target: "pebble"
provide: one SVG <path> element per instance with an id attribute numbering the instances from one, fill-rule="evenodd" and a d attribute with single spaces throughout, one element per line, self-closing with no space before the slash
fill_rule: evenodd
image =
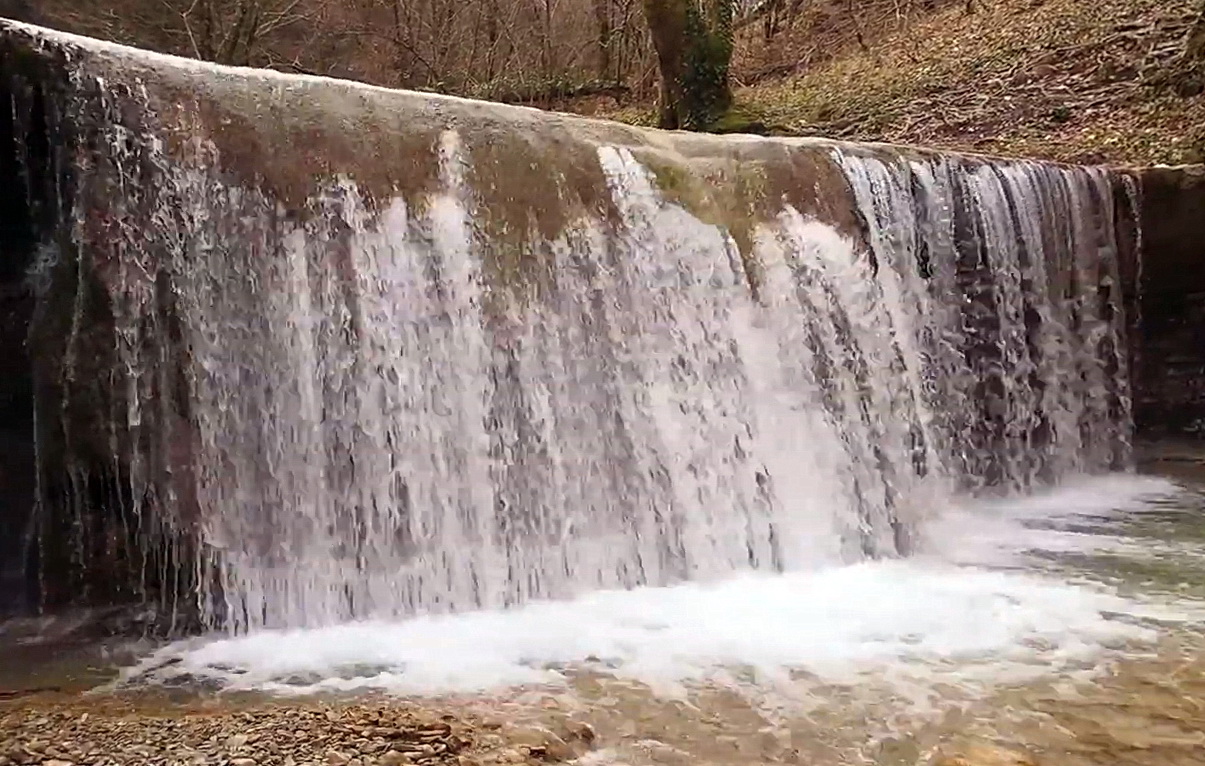
<path id="1" fill-rule="evenodd" d="M 580 741 L 588 746 L 594 743 L 597 738 L 596 730 L 589 723 L 571 720 L 565 723 L 566 739 Z"/>
<path id="2" fill-rule="evenodd" d="M 84 705 L 73 702 L 36 713 L 0 704 L 0 766 L 259 766 L 471 766 L 482 761 L 462 758 L 468 751 L 483 752 L 473 722 L 399 705 L 370 705 L 329 708 L 269 707 L 259 710 L 224 711 L 206 707 L 196 713 L 172 710 L 155 713 L 132 712 L 124 705 L 112 711 L 103 705 L 84 714 Z"/>
<path id="3" fill-rule="evenodd" d="M 521 753 L 524 748 L 528 751 L 523 755 L 530 755 L 544 760 L 559 761 L 566 761 L 575 758 L 576 754 L 570 746 L 560 737 L 548 729 L 536 726 L 527 726 L 509 725 L 503 727 L 503 735 L 511 744 L 519 746 Z"/>
<path id="4" fill-rule="evenodd" d="M 1027 754 L 985 744 L 970 745 L 954 755 L 939 755 L 934 762 L 934 766 L 1036 766 L 1035 761 Z"/>
<path id="5" fill-rule="evenodd" d="M 249 740 L 248 735 L 242 734 L 238 734 L 227 738 L 226 747 L 231 750 L 237 750 L 243 747 Z"/>

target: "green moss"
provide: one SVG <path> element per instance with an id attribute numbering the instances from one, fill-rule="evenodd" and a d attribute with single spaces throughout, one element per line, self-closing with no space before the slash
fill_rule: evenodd
<path id="1" fill-rule="evenodd" d="M 607 221 L 615 216 L 606 182 L 593 145 L 556 135 L 535 135 L 524 131 L 506 130 L 497 132 L 465 133 L 466 169 L 474 207 L 473 221 L 488 249 L 482 262 L 492 290 L 521 304 L 536 300 L 556 287 L 556 273 L 552 257 L 552 244 L 568 238 L 582 220 Z"/>
<path id="2" fill-rule="evenodd" d="M 680 118 L 681 128 L 705 130 L 721 118 L 730 107 L 732 98 L 729 83 L 729 67 L 733 50 L 731 23 L 731 4 L 726 2 L 714 2 L 716 18 L 706 19 L 694 3 L 687 4 L 686 21 L 686 33 L 688 44 L 684 68 L 680 83 L 683 95 Z"/>
<path id="3" fill-rule="evenodd" d="M 770 200 L 767 194 L 767 176 L 763 167 L 759 165 L 743 165 L 738 168 L 734 189 L 734 199 L 737 208 L 734 212 L 730 231 L 739 248 L 747 283 L 755 299 L 759 299 L 764 280 L 764 270 L 761 263 L 756 259 L 754 244 L 756 225 L 778 211 L 769 209 Z"/>
<path id="4" fill-rule="evenodd" d="M 725 113 L 731 104 L 732 94 L 729 82 L 729 69 L 733 51 L 732 0 L 645 0 L 646 17 L 659 55 L 663 80 L 661 126 L 667 128 L 704 131 Z"/>
<path id="5" fill-rule="evenodd" d="M 656 110 L 650 107 L 628 106 L 607 115 L 610 119 L 633 126 L 655 128 L 658 123 L 658 116 Z"/>
<path id="6" fill-rule="evenodd" d="M 691 190 L 691 180 L 689 171 L 678 165 L 671 163 L 665 163 L 650 159 L 646 159 L 643 164 L 653 175 L 660 191 L 668 197 L 680 203 L 684 201 L 684 196 Z M 689 204 L 683 206 L 690 208 Z"/>
<path id="7" fill-rule="evenodd" d="M 764 123 L 742 111 L 734 109 L 730 109 L 721 116 L 710 128 L 710 132 L 722 134 L 734 134 L 738 133 L 759 134 L 765 134 Z"/>
<path id="8" fill-rule="evenodd" d="M 757 225 L 768 220 L 779 211 L 768 195 L 767 172 L 761 162 L 745 162 L 718 169 L 705 175 L 698 175 L 682 164 L 660 157 L 650 155 L 640 159 L 652 174 L 666 200 L 681 207 L 702 222 L 723 229 L 737 245 L 747 285 L 755 299 L 759 298 L 763 281 L 763 268 L 756 258 L 754 247 L 754 237 Z"/>
<path id="9" fill-rule="evenodd" d="M 709 126 L 708 132 L 720 134 L 783 135 L 788 135 L 792 132 L 787 127 L 773 124 L 772 119 L 759 104 L 743 99 L 738 99 Z"/>
<path id="10" fill-rule="evenodd" d="M 537 300 L 554 286 L 555 279 L 546 244 L 534 231 L 534 226 L 522 227 L 512 226 L 498 217 L 486 214 L 477 216 L 477 224 L 482 242 L 487 243 L 488 250 L 482 262 L 487 284 L 491 286 L 490 301 L 501 311 L 501 302 L 510 301 L 522 306 Z"/>

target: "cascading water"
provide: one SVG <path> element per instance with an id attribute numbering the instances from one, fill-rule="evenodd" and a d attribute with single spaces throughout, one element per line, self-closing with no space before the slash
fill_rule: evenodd
<path id="1" fill-rule="evenodd" d="M 855 212 L 856 230 L 842 228 L 784 200 L 740 233 L 674 197 L 641 148 L 593 138 L 573 139 L 592 151 L 571 161 L 600 177 L 606 215 L 570 215 L 555 237 L 525 232 L 518 260 L 539 270 L 506 269 L 513 241 L 487 225 L 491 198 L 470 178 L 480 169 L 462 128 L 443 128 L 431 145 L 438 176 L 426 194 L 367 194 L 353 174 L 337 177 L 299 206 L 231 175 L 204 129 L 139 133 L 123 124 L 123 103 L 108 102 L 100 126 L 101 159 L 79 170 L 75 234 L 81 254 L 110 283 L 119 399 L 111 439 L 132 499 L 196 537 L 196 594 L 206 623 L 240 630 L 501 606 L 595 589 L 717 578 L 741 570 L 785 570 L 908 553 L 922 544 L 925 515 L 962 492 L 1018 491 L 1075 474 L 1117 468 L 1128 461 L 1129 399 L 1113 178 L 1099 170 L 886 153 L 816 142 L 763 144 L 837 168 L 847 185 L 814 189 Z M 263 100 L 283 92 L 282 78 L 262 84 Z M 94 205 L 108 212 L 99 245 Z"/>
<path id="2" fill-rule="evenodd" d="M 979 165 L 968 170 L 948 163 L 895 163 L 847 158 L 842 162 L 871 231 L 870 238 L 876 260 L 891 266 L 879 280 L 891 320 L 913 330 L 901 333 L 902 369 L 917 393 L 929 386 L 926 420 L 945 421 L 938 437 L 947 467 L 972 484 L 994 484 L 1018 491 L 1083 470 L 1124 466 L 1129 457 L 1130 401 L 1113 188 L 1104 170 L 1063 168 L 1024 162 Z M 917 325 L 916 316 L 932 318 Z"/>
<path id="3" fill-rule="evenodd" d="M 360 617 L 497 606 L 591 589 L 712 578 L 743 569 L 792 568 L 897 553 L 928 508 L 969 484 L 1024 489 L 1036 481 L 1112 466 L 1126 439 L 1123 375 L 1115 371 L 1119 312 L 1099 303 L 1100 267 L 1113 261 L 1095 238 L 1102 216 L 1083 201 L 1110 199 L 1100 175 L 1028 165 L 963 170 L 938 163 L 889 163 L 837 153 L 870 227 L 872 252 L 790 209 L 757 231 L 754 253 L 765 279 L 754 301 L 733 238 L 662 198 L 650 173 L 625 150 L 602 146 L 597 155 L 623 223 L 612 234 L 587 221 L 549 246 L 557 282 L 549 297 L 521 307 L 490 300 L 480 263 L 491 243 L 477 238 L 455 132 L 440 144 L 443 190 L 421 214 L 399 200 L 371 217 L 351 182 L 332 189 L 307 227 L 273 221 L 272 202 L 258 199 L 236 229 L 204 221 L 226 205 L 248 210 L 240 192 L 198 177 L 174 179 L 192 222 L 190 243 L 174 252 L 199 447 L 196 457 L 205 542 L 220 555 L 225 614 L 238 626 L 315 624 Z M 955 245 L 959 207 L 977 239 L 970 249 Z"/>

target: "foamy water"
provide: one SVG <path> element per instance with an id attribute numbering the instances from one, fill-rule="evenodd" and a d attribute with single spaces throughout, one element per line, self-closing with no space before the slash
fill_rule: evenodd
<path id="1" fill-rule="evenodd" d="M 1027 496 L 979 502 L 947 509 L 930 520 L 924 528 L 923 548 L 928 555 L 950 562 L 976 566 L 1015 566 L 1026 564 L 1025 554 L 1036 551 L 1047 553 L 1110 553 L 1145 555 L 1177 544 L 1169 541 L 1133 540 L 1122 535 L 1105 533 L 1111 523 L 1154 509 L 1163 508 L 1183 496 L 1184 491 L 1179 485 L 1160 477 L 1117 474 L 1103 477 L 1084 477 L 1066 482 L 1056 490 Z"/>
<path id="2" fill-rule="evenodd" d="M 1135 649 L 1159 636 L 1153 622 L 1196 620 L 1194 604 L 1124 598 L 1103 585 L 1024 570 L 1029 551 L 1115 550 L 1121 538 L 1060 531 L 1058 522 L 1138 513 L 1175 497 L 1180 488 L 1161 479 L 1117 476 L 1071 483 L 1056 491 L 1024 499 L 974 504 L 942 513 L 926 530 L 924 555 L 783 575 L 746 575 L 716 583 L 598 592 L 570 601 L 537 603 L 511 610 L 424 617 L 398 623 L 362 622 L 312 630 L 265 631 L 242 637 L 194 641 L 169 646 L 146 661 L 133 676 L 172 661 L 164 673 L 216 679 L 231 688 L 297 692 L 373 689 L 405 694 L 485 691 L 509 686 L 564 683 L 568 668 L 594 669 L 661 687 L 730 679 L 735 670 L 771 685 L 800 670 L 824 682 L 853 682 L 872 674 L 875 682 L 906 684 L 940 680 L 973 690 L 1047 674 L 1089 670 L 1115 649 Z M 1023 524 L 1037 518 L 1055 529 L 1031 529 Z"/>

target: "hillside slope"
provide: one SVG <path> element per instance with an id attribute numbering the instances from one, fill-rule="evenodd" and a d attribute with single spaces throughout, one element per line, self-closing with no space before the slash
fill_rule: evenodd
<path id="1" fill-rule="evenodd" d="M 861 43 L 832 41 L 843 48 L 804 71 L 759 80 L 737 90 L 745 112 L 777 133 L 913 144 L 1002 155 L 1035 157 L 1081 162 L 1174 164 L 1205 161 L 1205 95 L 1183 97 L 1157 85 L 1158 75 L 1178 51 L 1193 16 L 1193 0 L 983 0 L 974 13 L 966 14 L 963 3 L 942 6 L 937 12 L 880 28 Z M 647 122 L 648 109 L 590 110 L 626 121 Z"/>

